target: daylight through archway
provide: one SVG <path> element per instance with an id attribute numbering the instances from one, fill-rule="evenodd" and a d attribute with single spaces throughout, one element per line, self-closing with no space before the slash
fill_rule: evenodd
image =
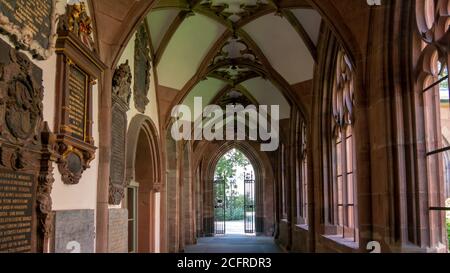
<path id="1" fill-rule="evenodd" d="M 248 158 L 242 152 L 237 149 L 232 149 L 221 157 L 218 162 L 215 169 L 214 178 L 214 231 L 215 235 L 255 235 L 255 178 L 254 169 Z"/>

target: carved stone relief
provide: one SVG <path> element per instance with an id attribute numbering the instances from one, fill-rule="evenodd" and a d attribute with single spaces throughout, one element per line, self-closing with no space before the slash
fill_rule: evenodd
<path id="1" fill-rule="evenodd" d="M 203 0 L 200 5 L 204 9 L 209 10 L 222 18 L 233 22 L 237 22 L 250 16 L 269 7 L 269 2 L 265 0 L 257 0 L 253 1 L 243 0 L 225 1 L 217 0 Z"/>
<path id="2" fill-rule="evenodd" d="M 209 71 L 208 76 L 228 82 L 233 87 L 249 79 L 257 77 L 266 77 L 266 73 L 260 60 L 251 48 L 247 44 L 245 41 L 238 37 L 232 37 L 225 42 L 212 59 L 211 63 L 208 68 Z"/>
<path id="3" fill-rule="evenodd" d="M 138 29 L 136 34 L 135 47 L 135 60 L 134 83 L 134 101 L 136 109 L 140 112 L 144 114 L 145 109 L 149 102 L 148 95 L 149 90 L 150 86 L 151 64 L 149 41 L 149 36 L 145 24 L 142 24 Z"/>
<path id="4" fill-rule="evenodd" d="M 127 59 L 126 63 L 120 65 L 116 70 L 113 77 L 113 94 L 119 98 L 128 106 L 130 101 L 131 96 L 131 92 L 132 78 L 131 69 L 129 65 L 129 61 Z"/>

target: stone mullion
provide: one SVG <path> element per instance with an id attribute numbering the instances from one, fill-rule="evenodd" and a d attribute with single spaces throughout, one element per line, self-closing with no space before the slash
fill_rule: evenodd
<path id="1" fill-rule="evenodd" d="M 108 224 L 109 220 L 108 216 L 109 200 L 109 182 L 111 153 L 111 139 L 112 117 L 111 113 L 112 105 L 112 85 L 113 71 L 110 69 L 106 69 L 102 76 L 102 84 L 99 89 L 99 115 L 98 120 L 103 122 L 99 122 L 99 164 L 98 171 L 97 194 L 96 227 L 96 252 L 105 253 L 108 249 Z"/>

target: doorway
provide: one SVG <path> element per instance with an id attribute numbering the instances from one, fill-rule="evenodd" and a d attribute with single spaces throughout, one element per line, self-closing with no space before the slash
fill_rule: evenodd
<path id="1" fill-rule="evenodd" d="M 128 251 L 138 253 L 151 253 L 160 251 L 160 198 L 160 179 L 159 174 L 160 164 L 157 140 L 158 138 L 156 128 L 149 118 L 142 115 L 138 115 L 132 119 L 130 125 L 127 136 L 127 179 L 129 179 L 124 205 L 128 210 Z"/>
<path id="2" fill-rule="evenodd" d="M 232 149 L 222 156 L 219 160 L 216 166 L 214 176 L 214 233 L 216 236 L 225 235 L 255 235 L 255 178 L 254 169 L 248 158 L 242 152 L 237 149 Z"/>

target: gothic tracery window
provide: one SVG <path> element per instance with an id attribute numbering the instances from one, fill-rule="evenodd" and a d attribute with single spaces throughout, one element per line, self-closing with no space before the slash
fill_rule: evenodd
<path id="1" fill-rule="evenodd" d="M 288 207 L 287 190 L 288 190 L 286 177 L 285 175 L 287 170 L 286 165 L 286 152 L 284 144 L 281 144 L 281 156 L 280 160 L 281 178 L 281 216 L 283 220 L 287 220 L 288 218 Z"/>
<path id="2" fill-rule="evenodd" d="M 296 174 L 296 192 L 297 196 L 296 200 L 297 218 L 297 225 L 308 225 L 308 195 L 307 158 L 307 131 L 306 124 L 301 120 L 299 112 L 297 118 L 298 122 L 296 124 L 296 144 L 297 142 L 296 160 L 295 164 L 296 168 L 295 172 Z"/>
<path id="3" fill-rule="evenodd" d="M 333 174 L 332 197 L 331 197 L 333 208 L 333 220 L 336 227 L 336 234 L 348 239 L 356 241 L 356 217 L 355 192 L 356 182 L 354 160 L 355 157 L 353 128 L 354 124 L 354 101 L 353 97 L 354 91 L 354 79 L 352 65 L 343 50 L 340 50 L 337 57 L 336 71 L 333 88 L 332 107 L 332 111 L 333 117 L 332 121 L 333 143 Z"/>
<path id="4" fill-rule="evenodd" d="M 450 114 L 448 66 L 450 61 L 450 0 L 417 0 L 416 5 L 416 20 L 421 39 L 420 44 L 421 51 L 417 67 L 417 83 L 423 94 L 424 115 L 425 127 L 426 157 L 429 201 L 431 222 L 437 224 L 445 230 L 446 226 L 450 227 L 450 216 L 445 224 L 444 210 L 450 210 L 446 205 L 448 196 L 450 181 L 449 171 L 450 167 L 449 155 L 450 145 L 447 140 L 450 139 Z M 448 241 L 447 236 L 435 236 L 435 243 Z"/>

